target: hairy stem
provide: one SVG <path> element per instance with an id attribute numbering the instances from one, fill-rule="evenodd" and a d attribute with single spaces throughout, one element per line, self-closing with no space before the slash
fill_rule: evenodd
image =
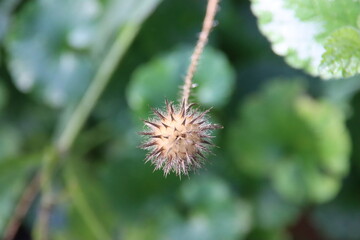
<path id="1" fill-rule="evenodd" d="M 199 59 L 207 42 L 209 34 L 214 24 L 214 20 L 216 13 L 219 0 L 208 0 L 207 8 L 205 18 L 204 18 L 202 30 L 192 55 L 191 57 L 191 61 L 186 74 L 183 89 L 182 99 L 185 103 L 185 105 L 188 105 L 188 101 L 190 94 L 190 93 L 192 86 L 192 80 L 196 70 L 197 64 L 198 66 Z"/>

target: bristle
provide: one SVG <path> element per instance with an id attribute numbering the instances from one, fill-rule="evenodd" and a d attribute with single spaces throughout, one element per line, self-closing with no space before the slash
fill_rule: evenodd
<path id="1" fill-rule="evenodd" d="M 225 128 L 221 125 L 217 124 L 209 124 L 213 127 L 215 127 L 212 129 L 222 129 Z"/>
<path id="2" fill-rule="evenodd" d="M 153 141 L 151 142 L 145 143 L 140 146 L 140 148 L 145 149 L 149 147 L 153 146 L 157 144 L 155 141 Z"/>
<path id="3" fill-rule="evenodd" d="M 154 135 L 154 132 L 138 132 L 139 135 Z"/>
<path id="4" fill-rule="evenodd" d="M 158 110 L 153 108 L 154 109 L 152 109 L 155 114 L 162 120 L 165 120 L 165 118 Z"/>
<path id="5" fill-rule="evenodd" d="M 147 124 L 149 126 L 155 127 L 159 129 L 160 129 L 160 125 L 157 124 L 146 120 L 144 120 L 145 124 Z"/>
<path id="6" fill-rule="evenodd" d="M 205 157 L 199 150 L 196 154 L 204 159 L 205 159 Z"/>
<path id="7" fill-rule="evenodd" d="M 179 110 L 181 110 L 180 113 L 181 117 L 184 118 L 186 110 L 185 112 L 186 108 L 185 110 L 185 100 L 182 101 L 181 109 Z"/>
<path id="8" fill-rule="evenodd" d="M 191 124 L 195 123 L 195 121 L 196 121 L 203 118 L 211 109 L 211 108 L 203 112 L 193 119 L 190 123 Z"/>
<path id="9" fill-rule="evenodd" d="M 205 152 L 210 152 L 210 150 L 206 147 L 202 145 L 198 144 L 195 144 L 196 147 L 201 150 Z"/>
<path id="10" fill-rule="evenodd" d="M 154 156 L 153 153 L 155 152 L 150 152 L 150 153 L 146 155 L 145 162 L 147 162 L 151 160 Z"/>
<path id="11" fill-rule="evenodd" d="M 161 138 L 163 136 L 161 135 L 154 135 L 149 137 L 153 138 Z"/>
<path id="12" fill-rule="evenodd" d="M 195 124 L 201 125 L 207 122 L 204 120 Z"/>
<path id="13" fill-rule="evenodd" d="M 190 157 L 188 153 L 189 152 L 184 153 L 186 154 L 186 159 L 188 164 L 191 165 L 191 161 L 192 162 Z"/>
<path id="14" fill-rule="evenodd" d="M 159 150 L 155 150 L 151 152 L 151 153 L 147 155 L 146 160 L 146 162 L 156 157 L 162 152 L 160 150 L 162 149 L 157 149 Z"/>
<path id="15" fill-rule="evenodd" d="M 167 100 L 165 100 L 166 107 L 167 111 L 167 114 L 172 114 L 173 110 L 172 112 L 172 102 L 170 102 Z"/>
<path id="16" fill-rule="evenodd" d="M 186 113 L 188 113 L 188 112 L 192 107 L 196 105 L 195 103 L 192 103 L 188 105 L 186 109 Z"/>
<path id="17" fill-rule="evenodd" d="M 173 104 L 171 101 L 169 105 L 170 107 L 170 113 L 173 114 L 174 114 L 174 111 Z"/>
<path id="18" fill-rule="evenodd" d="M 201 143 L 209 145 L 214 145 L 208 141 L 204 140 L 201 140 Z"/>
<path id="19" fill-rule="evenodd" d="M 187 174 L 187 172 L 184 161 L 181 161 L 182 172 L 186 174 Z M 181 175 L 181 171 L 179 171 L 178 175 Z"/>
<path id="20" fill-rule="evenodd" d="M 195 116 L 197 112 L 195 111 L 193 111 L 188 117 L 189 119 L 193 119 Z"/>
<path id="21" fill-rule="evenodd" d="M 180 124 L 184 126 L 186 124 L 186 120 L 188 119 L 184 118 L 183 122 Z"/>
<path id="22" fill-rule="evenodd" d="M 215 137 L 207 134 L 200 133 L 202 134 L 199 134 L 200 138 L 208 139 L 209 137 L 210 139 L 213 138 Z"/>
<path id="23" fill-rule="evenodd" d="M 205 126 L 200 128 L 201 131 L 209 130 L 222 129 L 223 127 L 219 125 L 215 124 L 209 124 L 211 125 L 207 125 Z"/>
<path id="24" fill-rule="evenodd" d="M 156 149 L 158 150 L 154 151 L 153 155 L 154 153 L 154 157 L 155 156 L 163 152 L 164 149 L 163 148 L 159 148 L 161 149 Z"/>

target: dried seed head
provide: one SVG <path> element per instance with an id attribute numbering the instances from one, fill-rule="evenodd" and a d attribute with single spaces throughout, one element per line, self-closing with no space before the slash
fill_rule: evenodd
<path id="1" fill-rule="evenodd" d="M 151 130 L 146 132 L 141 132 L 138 134 L 145 135 L 149 139 L 140 147 L 150 151 L 146 158 L 146 162 L 149 161 L 155 166 L 155 170 L 163 168 L 165 176 L 172 171 L 179 175 L 183 174 L 187 175 L 190 170 L 198 168 L 202 165 L 202 162 L 205 158 L 203 153 L 210 152 L 209 148 L 212 144 L 210 140 L 211 136 L 211 131 L 218 128 L 223 128 L 219 125 L 207 123 L 206 115 L 210 110 L 200 113 L 192 109 L 193 104 L 186 106 L 184 101 L 179 107 L 174 108 L 173 103 L 166 101 L 166 112 L 161 112 L 156 109 L 152 109 L 157 118 L 152 121 L 145 120 L 145 125 Z"/>

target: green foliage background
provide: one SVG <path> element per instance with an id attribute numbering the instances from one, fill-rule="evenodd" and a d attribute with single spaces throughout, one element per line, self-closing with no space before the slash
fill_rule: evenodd
<path id="1" fill-rule="evenodd" d="M 212 107 L 211 120 L 225 127 L 216 132 L 216 148 L 203 169 L 181 178 L 171 175 L 165 178 L 160 171 L 153 172 L 153 167 L 144 163 L 145 152 L 137 148 L 142 139 L 135 133 L 143 129 L 141 119 L 149 117 L 151 107 L 163 107 L 165 98 L 176 101 L 203 19 L 207 1 L 179 0 L 35 0 L 1 0 L 0 5 L 0 238 L 6 235 L 18 201 L 34 176 L 42 176 L 36 196 L 15 239 L 39 239 L 39 211 L 44 196 L 51 196 L 53 207 L 48 221 L 51 239 L 196 240 L 293 240 L 360 240 L 360 150 L 360 93 L 359 63 L 360 55 L 359 19 L 360 3 L 356 0 L 275 0 L 223 1 L 217 16 L 218 23 L 212 32 L 194 79 L 196 85 L 190 99 L 204 109 Z"/>

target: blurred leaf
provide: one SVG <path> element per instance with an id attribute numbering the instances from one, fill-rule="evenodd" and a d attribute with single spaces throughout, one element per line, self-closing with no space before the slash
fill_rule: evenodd
<path id="1" fill-rule="evenodd" d="M 233 69 L 231 64 L 224 54 L 218 50 L 214 49 L 208 47 L 204 52 L 201 59 L 198 69 L 194 77 L 194 83 L 199 86 L 194 89 L 193 96 L 196 96 L 197 101 L 196 102 L 200 103 L 204 106 L 211 107 L 220 108 L 227 104 L 232 93 L 235 83 L 235 73 Z"/>
<path id="2" fill-rule="evenodd" d="M 9 219 L 12 215 L 15 207 L 21 194 L 25 188 L 28 182 L 30 176 L 31 170 L 34 170 L 39 164 L 41 159 L 40 155 L 27 155 L 29 156 L 15 157 L 17 158 L 0 159 L 0 224 L 0 237 L 4 233 L 4 229 L 7 224 Z"/>
<path id="3" fill-rule="evenodd" d="M 2 159 L 3 159 L 16 156 L 20 151 L 20 147 L 21 141 L 19 133 L 13 126 L 9 125 L 6 123 L 0 121 L 0 163 Z"/>
<path id="4" fill-rule="evenodd" d="M 168 54 L 158 57 L 146 64 L 140 67 L 135 71 L 130 84 L 127 90 L 127 99 L 130 106 L 135 112 L 144 117 L 149 113 L 149 106 L 163 106 L 165 98 L 171 100 L 175 100 L 179 98 L 179 88 L 183 83 L 183 78 L 186 73 L 192 51 L 191 47 L 182 47 Z M 234 72 L 225 56 L 217 50 L 207 47 L 203 55 L 197 71 L 194 78 L 194 83 L 199 85 L 194 90 L 195 101 L 206 107 L 214 106 L 215 107 L 222 107 L 227 103 L 234 85 Z"/>
<path id="5" fill-rule="evenodd" d="M 26 7 L 20 12 L 14 26 L 10 30 L 10 37 L 6 39 L 6 46 L 9 52 L 9 67 L 16 85 L 20 90 L 25 92 L 36 91 L 36 94 L 54 106 L 60 106 L 74 100 L 74 98 L 83 92 L 90 79 L 91 73 L 91 69 L 95 67 L 92 63 L 93 57 L 88 53 L 89 49 L 89 42 L 93 35 L 95 22 L 100 14 L 100 5 L 96 0 L 84 1 L 79 0 L 73 1 L 62 1 L 60 5 L 57 1 L 52 0 L 50 1 L 36 1 L 28 3 Z M 74 44 L 74 36 L 83 42 L 81 46 Z"/>
<path id="6" fill-rule="evenodd" d="M 260 230 L 262 231 L 257 230 L 251 233 L 248 239 L 257 239 L 276 240 L 293 240 L 292 235 L 291 237 L 289 232 L 285 229 L 281 229 L 283 230 L 274 230 L 268 231 Z"/>
<path id="7" fill-rule="evenodd" d="M 320 71 L 330 72 L 334 77 L 346 77 L 354 75 L 360 72 L 360 33 L 358 29 L 351 27 L 343 27 L 333 32 L 326 40 L 324 45 L 326 50 L 322 57 L 322 61 L 321 65 L 322 69 Z"/>
<path id="8" fill-rule="evenodd" d="M 182 200 L 188 207 L 193 208 L 215 209 L 220 206 L 224 203 L 228 202 L 232 197 L 230 190 L 224 182 L 214 176 L 206 176 L 206 175 L 185 182 L 180 190 L 180 195 Z"/>
<path id="9" fill-rule="evenodd" d="M 86 231 L 90 231 L 94 239 L 112 239 L 112 231 L 114 230 L 115 218 L 111 205 L 109 205 L 109 201 L 102 189 L 95 180 L 91 178 L 86 170 L 86 166 L 74 160 L 68 162 L 65 171 L 65 180 L 66 188 L 73 204 L 74 209 L 80 216 L 82 220 L 87 226 Z M 82 237 L 82 229 L 76 229 L 72 229 L 74 233 L 80 233 L 78 237 Z M 71 225 L 69 226 L 73 227 L 75 226 Z"/>
<path id="10" fill-rule="evenodd" d="M 189 240 L 192 239 L 202 240 L 221 239 L 227 240 L 234 239 L 243 239 L 250 229 L 252 224 L 251 213 L 251 209 L 248 203 L 233 196 L 225 182 L 214 176 L 206 176 L 194 178 L 184 183 L 181 189 L 181 198 L 188 210 L 187 217 L 182 224 L 178 224 L 169 230 L 169 235 L 167 239 L 172 239 L 176 240 L 185 239 Z"/>
<path id="11" fill-rule="evenodd" d="M 175 226 L 182 224 L 182 220 L 180 214 L 176 210 L 175 206 L 168 201 L 167 202 L 161 201 L 148 201 L 146 205 L 148 205 L 147 209 L 141 208 L 141 214 L 134 219 L 134 215 L 131 215 L 131 217 L 127 217 L 125 221 L 122 222 L 122 234 L 121 239 L 130 240 L 146 239 L 149 240 L 165 240 L 169 239 L 167 232 Z"/>
<path id="12" fill-rule="evenodd" d="M 180 188 L 174 190 L 179 194 L 175 196 L 179 201 L 164 198 L 164 195 L 158 195 L 151 200 L 146 202 L 144 207 L 139 205 L 140 208 L 138 216 L 128 214 L 124 228 L 124 239 L 129 240 L 145 239 L 154 240 L 190 240 L 194 239 L 199 240 L 208 240 L 217 239 L 228 240 L 232 239 L 236 240 L 243 239 L 250 230 L 252 223 L 252 207 L 245 201 L 236 197 L 230 190 L 226 183 L 217 177 L 209 175 L 204 175 L 193 178 L 182 183 Z"/>
<path id="13" fill-rule="evenodd" d="M 59 209 L 59 214 L 65 214 L 65 224 L 58 223 L 54 225 L 52 233 L 52 237 L 56 240 L 75 240 L 80 239 L 95 240 L 99 239 L 98 236 L 94 235 L 93 231 L 91 231 L 88 224 L 84 220 L 82 213 L 78 211 L 78 209 L 72 204 L 62 204 L 64 205 L 57 204 L 57 208 Z M 55 211 L 52 212 L 53 218 L 56 213 Z"/>
<path id="14" fill-rule="evenodd" d="M 15 7 L 20 1 L 21 0 L 2 0 L 0 3 L 0 41 L 1 43 L 4 34 L 5 34 L 8 27 L 11 13 Z M 0 56 L 1 58 L 1 54 Z"/>
<path id="15" fill-rule="evenodd" d="M 312 99 L 304 94 L 304 87 L 297 81 L 273 81 L 259 94 L 254 96 L 247 101 L 241 111 L 241 119 L 232 126 L 229 137 L 230 149 L 241 170 L 251 176 L 262 178 L 270 178 L 277 191 L 284 197 L 295 202 L 301 202 L 306 201 L 321 202 L 331 199 L 338 191 L 341 184 L 341 180 L 347 173 L 348 169 L 350 148 L 349 137 L 344 124 L 344 115 L 337 108 L 324 100 L 318 101 Z"/>
<path id="16" fill-rule="evenodd" d="M 360 5 L 358 1 L 348 0 L 273 0 L 270 5 L 268 0 L 252 0 L 252 10 L 257 17 L 260 29 L 266 37 L 271 41 L 274 52 L 285 57 L 286 61 L 293 67 L 302 69 L 315 76 L 320 76 L 324 78 L 332 78 L 351 74 L 358 72 L 358 69 L 346 70 L 349 72 L 336 72 L 332 69 L 324 68 L 320 72 L 319 69 L 322 54 L 325 52 L 324 46 L 326 38 L 335 30 L 339 28 L 348 26 L 357 27 L 357 22 L 360 10 Z M 340 62 L 344 59 L 338 59 L 339 55 L 335 52 L 336 56 L 325 55 L 328 62 L 331 57 L 331 62 Z M 326 44 L 327 52 L 330 53 L 330 45 Z M 337 51 L 336 49 L 331 51 Z"/>
<path id="17" fill-rule="evenodd" d="M 360 146 L 360 130 L 359 126 L 360 118 L 360 92 L 358 92 L 353 98 L 351 102 L 351 106 L 353 110 L 353 112 L 348 122 L 348 126 L 351 131 L 350 133 L 353 147 L 352 156 L 352 160 L 355 168 L 351 168 L 353 169 L 357 169 L 356 173 L 358 173 L 356 175 L 360 176 L 360 148 L 356 146 Z M 356 180 L 352 182 L 359 183 L 360 183 L 360 180 Z"/>
<path id="18" fill-rule="evenodd" d="M 337 200 L 331 203 L 317 207 L 313 214 L 313 221 L 315 225 L 328 239 L 333 240 L 355 240 L 359 239 L 360 233 L 360 205 L 349 204 Z"/>
<path id="19" fill-rule="evenodd" d="M 2 82 L 1 76 L 0 78 L 0 113 L 1 115 L 2 108 L 6 105 L 8 96 L 8 93 L 6 88 Z"/>
<path id="20" fill-rule="evenodd" d="M 254 210 L 257 217 L 257 222 L 256 226 L 266 230 L 281 229 L 286 227 L 293 223 L 297 218 L 299 214 L 300 210 L 297 206 L 293 204 L 286 201 L 270 188 L 265 186 L 260 192 L 257 197 L 255 201 L 255 205 Z"/>
<path id="21" fill-rule="evenodd" d="M 350 101 L 359 90 L 360 88 L 360 75 L 357 75 L 343 80 L 327 81 L 323 82 L 323 96 L 328 100 L 337 105 L 347 113 L 351 112 L 352 110 L 350 105 Z"/>
<path id="22" fill-rule="evenodd" d="M 158 0 L 138 0 L 134 1 L 118 0 L 109 0 L 105 1 L 95 0 L 84 1 L 80 0 L 66 0 L 61 2 L 54 0 L 29 2 L 24 10 L 19 13 L 16 23 L 12 28 L 6 42 L 6 46 L 9 53 L 9 67 L 17 87 L 24 92 L 33 92 L 52 106 L 63 106 L 78 100 L 86 88 L 94 73 L 101 63 L 103 57 L 116 34 L 121 33 L 125 24 L 139 25 L 158 3 Z"/>

